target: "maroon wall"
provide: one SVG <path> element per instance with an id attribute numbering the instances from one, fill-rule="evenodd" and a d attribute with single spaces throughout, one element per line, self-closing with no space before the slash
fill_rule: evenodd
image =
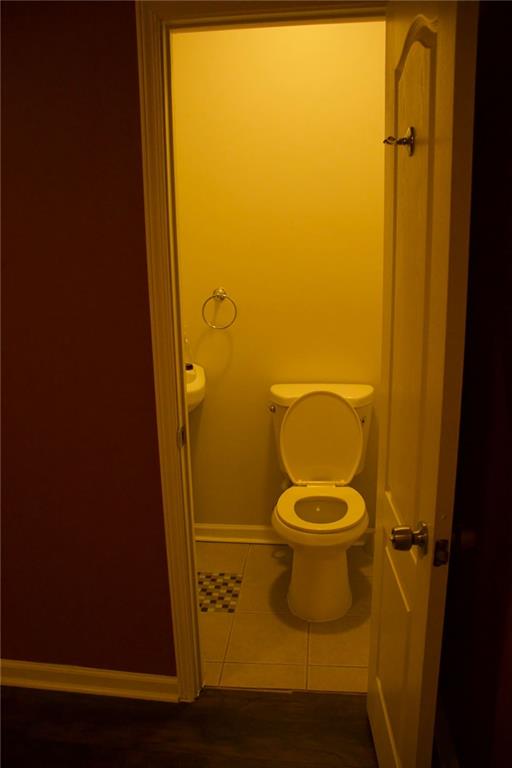
<path id="1" fill-rule="evenodd" d="M 151 673 L 174 674 L 174 663 L 157 446 L 145 253 L 135 21 L 133 3 L 117 2 L 2 3 L 3 155 L 3 527 L 3 657 Z"/>

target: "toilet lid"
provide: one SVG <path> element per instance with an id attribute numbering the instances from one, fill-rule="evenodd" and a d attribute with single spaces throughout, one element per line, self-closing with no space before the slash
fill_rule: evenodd
<path id="1" fill-rule="evenodd" d="M 363 439 L 361 424 L 358 415 L 352 406 L 338 394 L 326 391 L 315 391 L 307 394 L 297 399 L 287 410 L 282 422 L 280 434 L 280 446 L 283 463 L 289 477 L 295 485 L 321 484 L 346 485 L 351 481 L 361 458 Z"/>

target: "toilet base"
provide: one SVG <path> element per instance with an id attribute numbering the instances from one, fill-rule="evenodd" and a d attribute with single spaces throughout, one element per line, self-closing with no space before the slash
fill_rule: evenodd
<path id="1" fill-rule="evenodd" d="M 345 615 L 352 605 L 352 596 L 348 575 L 346 547 L 337 546 L 316 548 L 294 544 L 291 582 L 288 593 L 288 605 L 292 613 L 299 618 L 312 622 L 334 621 Z"/>

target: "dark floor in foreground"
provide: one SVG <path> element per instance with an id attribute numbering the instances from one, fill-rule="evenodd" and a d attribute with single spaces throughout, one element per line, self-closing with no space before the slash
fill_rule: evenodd
<path id="1" fill-rule="evenodd" d="M 206 689 L 194 704 L 174 704 L 6 687 L 2 689 L 2 768 L 84 768 L 139 767 L 256 768 L 305 767 L 368 768 L 377 766 L 366 714 L 366 701 L 363 695 L 270 692 Z"/>

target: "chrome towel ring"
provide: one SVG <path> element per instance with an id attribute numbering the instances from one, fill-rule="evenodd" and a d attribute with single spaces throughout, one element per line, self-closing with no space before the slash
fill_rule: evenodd
<path id="1" fill-rule="evenodd" d="M 217 330 L 227 329 L 235 322 L 237 315 L 237 307 L 234 301 L 221 286 L 213 291 L 212 295 L 206 299 L 202 306 L 202 316 L 205 323 L 210 327 Z M 227 323 L 223 325 L 217 325 L 207 319 L 205 313 L 206 307 L 211 300 L 221 302 L 228 300 L 231 304 L 234 312 L 231 320 Z"/>

